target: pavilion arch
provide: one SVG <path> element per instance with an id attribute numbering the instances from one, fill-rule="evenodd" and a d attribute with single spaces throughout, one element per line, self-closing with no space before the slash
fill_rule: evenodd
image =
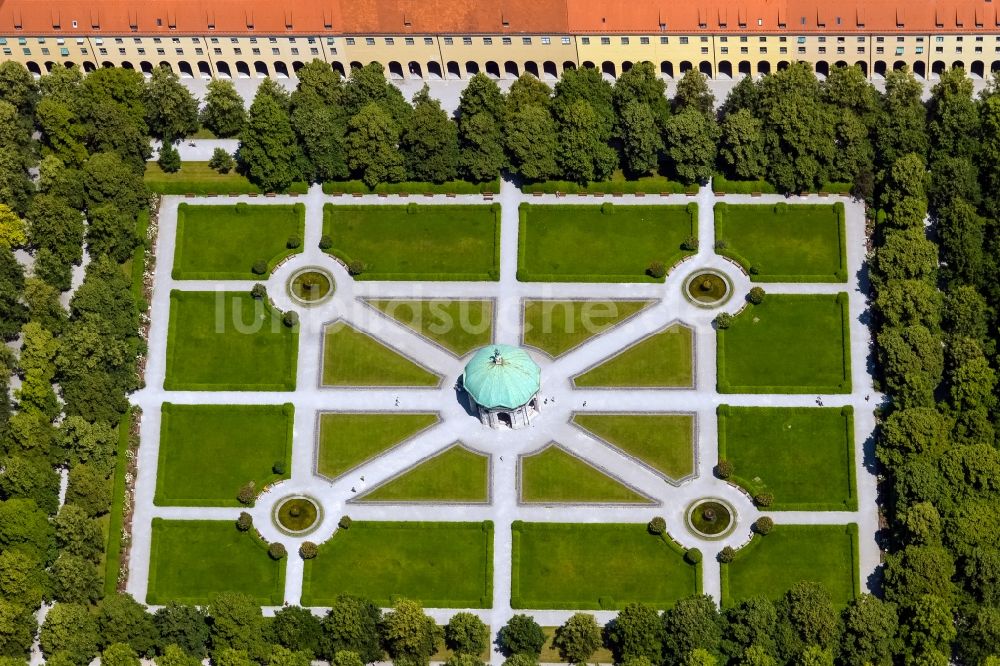
<path id="1" fill-rule="evenodd" d="M 713 78 L 713 67 L 711 62 L 705 61 L 701 61 L 699 64 L 699 71 L 708 78 Z"/>
<path id="2" fill-rule="evenodd" d="M 932 63 L 932 74 L 940 75 L 943 74 L 946 68 L 946 64 L 942 61 L 938 60 Z"/>
<path id="3" fill-rule="evenodd" d="M 44 65 L 46 69 L 46 72 L 51 73 L 51 72 L 54 68 L 56 65 L 55 63 L 51 61 L 47 61 Z"/>
<path id="4" fill-rule="evenodd" d="M 590 61 L 584 61 L 581 65 L 582 68 L 587 69 L 596 69 L 596 66 L 594 62 Z"/>
<path id="5" fill-rule="evenodd" d="M 629 61 L 623 61 L 621 69 L 622 73 L 630 71 L 633 67 L 634 66 L 633 62 Z"/>
<path id="6" fill-rule="evenodd" d="M 114 64 L 109 61 L 105 61 L 101 63 L 101 67 L 105 69 L 109 69 L 114 68 Z"/>
<path id="7" fill-rule="evenodd" d="M 227 62 L 223 61 L 215 61 L 215 67 L 217 72 L 219 76 L 223 78 L 232 79 L 232 72 L 230 66 Z"/>
<path id="8" fill-rule="evenodd" d="M 169 71 L 173 71 L 173 67 L 172 66 L 169 62 L 165 61 L 161 61 L 158 66 L 159 68 L 168 70 Z"/>
<path id="9" fill-rule="evenodd" d="M 537 78 L 541 78 L 537 62 L 531 61 L 526 61 L 524 64 L 524 68 L 525 72 L 530 74 Z"/>
<path id="10" fill-rule="evenodd" d="M 661 61 L 660 66 L 660 73 L 665 76 L 672 78 L 674 77 L 674 72 L 673 63 L 669 61 Z"/>
<path id="11" fill-rule="evenodd" d="M 190 64 L 186 61 L 182 61 L 178 63 L 178 67 L 180 74 L 181 78 L 194 78 L 193 71 Z"/>
<path id="12" fill-rule="evenodd" d="M 393 79 L 403 79 L 403 73 L 402 64 L 397 61 L 388 61 L 388 78 Z"/>
<path id="13" fill-rule="evenodd" d="M 815 73 L 824 77 L 829 76 L 829 64 L 825 61 L 818 61 L 815 65 Z"/>
<path id="14" fill-rule="evenodd" d="M 951 64 L 951 69 L 965 69 L 964 63 L 961 61 L 956 61 Z"/>
<path id="15" fill-rule="evenodd" d="M 27 64 L 27 68 L 30 73 L 36 75 L 41 75 L 41 69 L 37 63 L 33 61 L 29 61 Z"/>
<path id="16" fill-rule="evenodd" d="M 838 60 L 835 64 L 834 66 L 837 68 L 845 68 L 849 67 L 848 63 L 847 62 L 842 60 Z"/>
<path id="17" fill-rule="evenodd" d="M 912 70 L 915 76 L 922 78 L 926 78 L 926 65 L 924 61 L 916 61 L 913 65 Z"/>
<path id="18" fill-rule="evenodd" d="M 564 70 L 562 71 L 570 70 L 574 70 L 576 69 L 576 65 L 577 64 L 572 61 L 564 61 L 562 69 Z"/>
<path id="19" fill-rule="evenodd" d="M 492 78 L 497 79 L 501 78 L 500 68 L 498 63 L 495 61 L 487 61 L 485 64 L 485 68 L 486 74 Z"/>
<path id="20" fill-rule="evenodd" d="M 480 68 L 477 62 L 473 61 L 467 61 L 465 65 L 466 75 L 470 77 L 480 72 Z"/>
<path id="21" fill-rule="evenodd" d="M 858 61 L 854 64 L 860 69 L 863 74 L 867 77 L 868 71 L 868 67 L 867 62 L 863 61 Z"/>
<path id="22" fill-rule="evenodd" d="M 461 79 L 462 76 L 460 64 L 456 61 L 449 61 L 446 68 L 448 77 L 453 78 Z"/>
<path id="23" fill-rule="evenodd" d="M 766 61 L 759 61 L 757 65 L 757 73 L 761 75 L 765 75 L 770 74 L 771 70 L 770 62 Z"/>
<path id="24" fill-rule="evenodd" d="M 983 61 L 978 61 L 972 61 L 970 70 L 972 75 L 979 78 L 984 78 L 985 74 L 985 66 Z"/>
<path id="25" fill-rule="evenodd" d="M 777 62 L 777 70 L 780 71 L 787 70 L 791 64 L 787 61 L 782 61 L 784 60 Z"/>
<path id="26" fill-rule="evenodd" d="M 544 61 L 542 69 L 543 75 L 545 78 L 549 78 L 553 79 L 558 78 L 558 69 L 556 63 L 552 61 Z"/>
<path id="27" fill-rule="evenodd" d="M 305 65 L 302 61 L 293 61 L 292 64 L 292 72 L 297 75 L 298 71 Z"/>
<path id="28" fill-rule="evenodd" d="M 752 75 L 752 66 L 750 62 L 746 60 L 738 62 L 738 73 L 745 76 L 749 76 Z"/>
<path id="29" fill-rule="evenodd" d="M 86 60 L 83 64 L 83 72 L 91 72 L 96 71 L 97 67 L 94 63 Z"/>
<path id="30" fill-rule="evenodd" d="M 1000 71 L 1000 60 L 993 61 L 991 65 L 991 72 L 996 72 Z"/>
<path id="31" fill-rule="evenodd" d="M 255 61 L 254 65 L 255 73 L 258 78 L 265 78 L 269 76 L 268 66 L 262 61 Z"/>
<path id="32" fill-rule="evenodd" d="M 133 70 L 134 68 L 133 64 L 129 61 L 124 61 L 121 63 L 121 67 L 125 69 Z"/>
<path id="33" fill-rule="evenodd" d="M 153 66 L 151 62 L 147 61 L 141 61 L 140 66 L 141 72 L 145 74 L 151 75 L 153 70 Z"/>
<path id="34" fill-rule="evenodd" d="M 893 71 L 897 71 L 907 69 L 907 63 L 903 61 L 895 61 L 893 64 Z"/>
<path id="35" fill-rule="evenodd" d="M 409 78 L 423 79 L 423 68 L 419 62 L 415 61 L 408 62 L 408 68 L 407 66 Z"/>
<path id="36" fill-rule="evenodd" d="M 885 61 L 878 60 L 874 64 L 874 73 L 875 75 L 884 77 L 887 71 L 887 67 Z"/>
<path id="37" fill-rule="evenodd" d="M 351 61 L 349 65 L 350 70 L 352 71 L 356 70 L 361 69 L 363 68 L 363 64 L 359 61 Z"/>
<path id="38" fill-rule="evenodd" d="M 602 74 L 608 77 L 613 80 L 616 78 L 617 71 L 616 67 L 614 63 L 610 61 L 604 61 L 601 66 L 601 70 Z"/>
<path id="39" fill-rule="evenodd" d="M 718 74 L 720 77 L 724 76 L 732 79 L 733 75 L 732 64 L 727 60 L 723 60 L 718 63 Z"/>
<path id="40" fill-rule="evenodd" d="M 236 66 L 237 74 L 238 78 L 251 78 L 249 66 L 246 62 L 242 61 L 237 61 Z"/>
<path id="41" fill-rule="evenodd" d="M 429 61 L 427 64 L 427 76 L 428 78 L 440 80 L 444 78 L 440 62 L 434 61 Z"/>
<path id="42" fill-rule="evenodd" d="M 506 61 L 504 64 L 504 78 L 517 78 L 520 74 L 519 68 L 516 62 L 512 61 Z"/>
<path id="43" fill-rule="evenodd" d="M 199 77 L 203 79 L 208 79 L 212 78 L 211 67 L 209 61 L 199 61 L 195 64 L 197 65 Z"/>
<path id="44" fill-rule="evenodd" d="M 346 71 L 343 63 L 338 61 L 334 61 L 336 62 L 331 63 L 331 68 L 336 72 L 342 77 L 346 77 Z"/>
<path id="45" fill-rule="evenodd" d="M 693 68 L 691 62 L 687 61 L 682 61 L 679 66 L 679 71 L 681 75 L 685 74 L 685 73 Z"/>
<path id="46" fill-rule="evenodd" d="M 286 63 L 281 61 L 276 61 L 274 65 L 275 74 L 277 78 L 282 78 L 286 79 L 289 78 L 289 73 L 288 68 Z"/>

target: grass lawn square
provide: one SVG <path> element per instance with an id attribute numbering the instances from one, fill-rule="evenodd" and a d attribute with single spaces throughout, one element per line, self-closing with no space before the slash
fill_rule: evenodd
<path id="1" fill-rule="evenodd" d="M 298 351 L 298 328 L 289 328 L 282 323 L 281 315 L 262 302 L 243 292 L 192 292 L 175 290 L 171 294 L 166 376 L 164 386 L 165 390 L 199 390 L 214 391 L 237 390 L 290 391 L 295 389 L 296 368 Z"/>
<path id="2" fill-rule="evenodd" d="M 653 303 L 647 300 L 640 301 L 618 300 L 594 301 L 586 300 L 570 301 L 548 300 L 526 300 L 523 306 L 523 329 L 522 343 L 540 350 L 553 357 L 558 357 L 593 337 L 597 336 L 626 321 Z"/>
<path id="3" fill-rule="evenodd" d="M 458 356 L 462 356 L 493 341 L 494 300 L 482 300 L 428 299 L 424 300 L 370 299 L 368 303 L 385 314 Z"/>
<path id="4" fill-rule="evenodd" d="M 764 282 L 847 282 L 844 211 L 843 203 L 823 205 L 793 205 L 781 203 L 774 205 L 731 205 L 720 203 L 715 206 L 716 238 L 727 245 L 719 254 L 733 258 L 749 271 L 752 266 L 758 271 L 751 274 L 753 280 Z"/>
<path id="5" fill-rule="evenodd" d="M 234 194 L 261 193 L 260 188 L 250 183 L 248 179 L 234 170 L 224 174 L 220 173 L 208 166 L 208 161 L 182 161 L 180 171 L 172 173 L 162 171 L 156 161 L 148 161 L 145 168 L 144 182 L 151 192 L 162 194 L 182 195 L 189 194 Z M 304 194 L 308 191 L 308 184 L 304 182 L 295 182 L 286 191 Z M 202 137 L 195 136 L 189 138 L 215 138 L 211 136 Z"/>
<path id="6" fill-rule="evenodd" d="M 810 295 L 768 294 L 760 305 L 746 307 L 734 320 L 730 328 L 717 331 L 718 391 L 724 393 L 849 393 L 851 389 L 849 325 L 849 308 L 847 294 L 841 293 L 836 295 Z"/>
<path id="7" fill-rule="evenodd" d="M 355 521 L 348 530 L 338 530 L 331 539 L 321 545 L 316 558 L 305 561 L 302 596 L 302 606 L 329 606 L 339 594 L 350 594 L 365 597 L 384 607 L 390 606 L 393 598 L 399 596 L 419 601 L 426 607 L 449 608 L 487 608 L 492 606 L 492 576 L 493 522 L 385 522 Z"/>
<path id="8" fill-rule="evenodd" d="M 619 609 L 632 602 L 641 602 L 662 610 L 670 606 L 677 600 L 700 592 L 701 567 L 686 562 L 681 548 L 665 538 L 649 534 L 645 524 L 599 524 L 523 523 L 517 521 L 513 524 L 512 607 L 536 609 Z"/>
<path id="9" fill-rule="evenodd" d="M 175 256 L 172 275 L 174 279 L 261 279 L 251 271 L 254 263 L 259 260 L 267 264 L 268 273 L 281 260 L 302 250 L 301 245 L 296 249 L 289 249 L 288 244 L 289 237 L 303 238 L 305 209 L 303 204 L 287 205 L 250 205 L 243 203 L 232 205 L 191 205 L 183 203 L 178 206 Z"/>
<path id="10" fill-rule="evenodd" d="M 782 525 L 778 524 L 766 537 L 755 536 L 751 543 L 739 550 L 735 561 L 722 567 L 722 606 L 729 607 L 741 600 L 758 595 L 776 599 L 793 585 L 801 581 L 818 582 L 826 588 L 835 606 L 842 608 L 856 597 L 859 577 L 857 565 L 857 525 Z"/>
<path id="11" fill-rule="evenodd" d="M 732 479 L 753 495 L 763 491 L 772 492 L 775 498 L 770 510 L 857 510 L 852 408 L 747 408 L 722 405 L 718 408 L 719 456 L 734 464 L 735 474 Z"/>
<path id="12" fill-rule="evenodd" d="M 692 387 L 694 379 L 693 368 L 693 330 L 684 325 L 676 324 L 641 340 L 583 373 L 573 378 L 574 385 L 578 387 L 624 387 L 657 388 Z"/>
<path id="13" fill-rule="evenodd" d="M 539 452 L 521 457 L 519 468 L 521 501 L 531 503 L 591 503 L 614 504 L 651 504 L 652 500 L 584 460 L 573 455 L 557 445 L 551 444 Z"/>
<path id="14" fill-rule="evenodd" d="M 425 205 L 412 203 L 404 206 L 381 206 L 325 205 L 324 210 L 323 233 L 332 239 L 333 245 L 329 252 L 347 263 L 355 260 L 363 262 L 364 272 L 357 279 L 384 280 L 451 280 L 472 281 L 497 280 L 499 276 L 499 249 L 500 205 Z"/>
<path id="15" fill-rule="evenodd" d="M 155 503 L 168 506 L 239 506 L 236 495 L 240 487 L 251 480 L 259 491 L 270 483 L 289 477 L 294 415 L 294 405 L 179 405 L 164 402 L 162 409 Z M 283 464 L 285 471 L 281 474 L 274 473 L 273 468 L 277 463 Z"/>
<path id="16" fill-rule="evenodd" d="M 694 434 L 695 422 L 693 414 L 683 414 L 575 413 L 572 421 L 626 454 L 639 460 L 668 478 L 677 481 L 694 473 Z"/>
<path id="17" fill-rule="evenodd" d="M 330 478 L 336 478 L 364 462 L 381 454 L 438 422 L 440 417 L 433 413 L 361 412 L 328 412 L 319 414 L 319 437 L 317 459 L 317 473 Z"/>
<path id="18" fill-rule="evenodd" d="M 489 456 L 467 449 L 460 445 L 454 445 L 445 451 L 421 462 L 361 496 L 355 501 L 376 502 L 427 502 L 486 503 L 489 499 Z"/>
<path id="19" fill-rule="evenodd" d="M 438 376 L 369 335 L 343 322 L 337 322 L 327 327 L 324 334 L 323 369 L 322 380 L 323 386 L 393 386 L 412 387 L 437 386 L 440 380 Z"/>
<path id="20" fill-rule="evenodd" d="M 282 605 L 284 593 L 285 562 L 272 560 L 268 554 L 266 545 L 252 532 L 240 532 L 232 521 L 173 521 L 153 518 L 147 597 L 145 601 L 151 604 L 164 604 L 170 601 L 199 605 L 207 603 L 216 595 L 223 592 L 236 592 L 246 594 L 262 605 Z"/>
<path id="21" fill-rule="evenodd" d="M 520 217 L 518 279 L 522 281 L 623 282 L 661 282 L 645 273 L 652 262 L 660 261 L 668 268 L 688 253 L 681 246 L 687 238 L 697 234 L 697 206 L 636 206 L 609 203 L 602 205 L 540 205 L 521 204 Z M 611 206 L 612 213 L 601 212 L 605 206 Z"/>

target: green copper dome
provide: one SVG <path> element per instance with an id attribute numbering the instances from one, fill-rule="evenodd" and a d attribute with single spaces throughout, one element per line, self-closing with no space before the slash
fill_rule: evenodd
<path id="1" fill-rule="evenodd" d="M 510 345 L 497 344 L 480 349 L 466 365 L 463 375 L 463 386 L 477 404 L 488 409 L 497 408 L 515 409 L 527 403 L 538 392 L 540 384 L 540 368 L 524 350 Z"/>

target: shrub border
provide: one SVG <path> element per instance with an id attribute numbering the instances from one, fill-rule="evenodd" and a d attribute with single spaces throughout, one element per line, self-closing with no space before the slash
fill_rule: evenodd
<path id="1" fill-rule="evenodd" d="M 335 181 L 326 181 L 322 183 L 322 192 L 326 195 L 361 194 L 459 194 L 467 195 L 490 194 L 499 193 L 501 181 L 497 178 L 492 180 L 477 183 L 461 179 L 457 179 L 438 183 L 423 181 L 406 181 L 395 183 L 380 183 L 373 188 L 359 180 Z"/>
<path id="2" fill-rule="evenodd" d="M 635 180 L 620 180 L 592 181 L 582 184 L 572 181 L 550 180 L 525 184 L 521 186 L 521 191 L 526 194 L 533 194 L 537 192 L 552 194 L 658 194 L 668 192 L 672 194 L 688 194 L 697 193 L 699 187 L 697 183 L 687 185 L 658 176 Z"/>
<path id="3" fill-rule="evenodd" d="M 238 174 L 234 168 L 231 172 L 242 178 L 229 186 L 225 187 L 218 183 L 201 182 L 197 179 L 178 182 L 161 182 L 157 183 L 149 182 L 144 175 L 143 180 L 145 185 L 150 192 L 162 195 L 193 195 L 227 196 L 235 194 L 265 194 L 260 188 L 249 181 L 246 177 Z M 279 193 L 296 194 L 307 194 L 309 187 L 309 183 L 302 181 L 295 181 L 287 189 Z M 180 169 L 177 173 L 182 175 L 185 163 L 201 163 L 207 165 L 209 161 L 195 160 L 182 161 Z M 157 160 L 148 160 L 147 165 L 151 163 L 155 164 Z"/>

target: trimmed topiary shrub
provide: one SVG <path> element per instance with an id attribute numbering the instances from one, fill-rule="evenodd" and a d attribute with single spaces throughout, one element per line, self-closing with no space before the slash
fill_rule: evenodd
<path id="1" fill-rule="evenodd" d="M 340 518 L 338 522 L 338 526 L 342 529 L 349 529 L 351 526 L 353 521 L 349 516 L 345 515 Z"/>
<path id="2" fill-rule="evenodd" d="M 658 516 L 650 520 L 647 527 L 650 533 L 656 535 L 662 535 L 666 530 L 666 523 L 663 517 Z"/>
<path id="3" fill-rule="evenodd" d="M 282 320 L 285 326 L 292 328 L 298 325 L 299 321 L 299 316 L 297 312 L 292 310 L 284 312 Z"/>
<path id="4" fill-rule="evenodd" d="M 681 245 L 682 249 L 686 251 L 694 252 L 698 250 L 699 246 L 699 242 L 697 237 L 693 235 L 689 235 L 684 241 Z"/>
<path id="5" fill-rule="evenodd" d="M 407 214 L 412 215 L 416 215 L 418 212 L 418 204 L 414 202 L 407 203 Z"/>
<path id="6" fill-rule="evenodd" d="M 714 246 L 716 250 L 724 250 L 728 248 L 728 244 L 724 239 L 720 239 L 716 241 Z"/>
<path id="7" fill-rule="evenodd" d="M 731 326 L 733 319 L 732 315 L 728 313 L 721 313 L 716 316 L 713 322 L 717 329 L 721 329 L 723 330 L 728 328 Z"/>
<path id="8" fill-rule="evenodd" d="M 267 297 L 267 293 L 266 286 L 260 283 L 256 283 L 252 288 L 250 292 L 252 297 L 258 300 L 262 300 Z"/>
<path id="9" fill-rule="evenodd" d="M 322 235 L 319 244 L 319 248 L 323 250 L 327 250 L 331 248 L 333 244 L 332 238 L 328 235 Z"/>
<path id="10" fill-rule="evenodd" d="M 157 162 L 161 170 L 167 173 L 175 173 L 179 171 L 181 167 L 181 161 L 179 153 L 172 143 L 168 142 L 162 145 Z"/>
<path id="11" fill-rule="evenodd" d="M 662 261 L 652 261 L 647 269 L 647 274 L 656 279 L 662 279 L 666 274 L 666 268 Z"/>
<path id="12" fill-rule="evenodd" d="M 221 174 L 225 174 L 231 171 L 235 166 L 235 159 L 224 148 L 218 147 L 214 149 L 208 164 L 209 167 Z"/>
<path id="13" fill-rule="evenodd" d="M 747 300 L 751 303 L 755 305 L 761 304 L 764 300 L 765 296 L 765 292 L 763 288 L 759 286 L 754 286 L 749 292 L 747 296 Z"/>
<path id="14" fill-rule="evenodd" d="M 275 461 L 272 466 L 272 473 L 279 475 L 284 475 L 286 472 L 286 466 L 284 461 Z"/>
<path id="15" fill-rule="evenodd" d="M 731 461 L 724 459 L 720 459 L 717 465 L 715 466 L 714 471 L 717 478 L 725 480 L 730 478 L 734 471 L 734 467 Z"/>
<path id="16" fill-rule="evenodd" d="M 728 564 L 734 561 L 736 555 L 736 551 L 730 546 L 725 546 L 718 554 L 717 558 L 720 563 L 724 563 Z"/>
<path id="17" fill-rule="evenodd" d="M 298 235 L 289 236 L 286 242 L 286 247 L 289 249 L 296 249 L 302 246 L 302 240 Z"/>
<path id="18" fill-rule="evenodd" d="M 754 531 L 762 535 L 766 535 L 770 533 L 774 526 L 774 521 L 769 517 L 765 516 L 758 519 L 753 525 Z"/>
<path id="19" fill-rule="evenodd" d="M 272 542 L 268 547 L 268 553 L 271 558 L 275 560 L 281 560 L 287 556 L 287 551 L 284 545 L 279 542 Z"/>
<path id="20" fill-rule="evenodd" d="M 701 562 L 703 558 L 703 555 L 700 549 L 696 548 L 689 548 L 685 553 L 685 560 L 689 563 L 695 565 Z"/>
<path id="21" fill-rule="evenodd" d="M 759 275 L 761 271 L 759 265 L 754 264 L 756 265 L 751 265 L 748 270 L 749 274 L 752 275 Z"/>
<path id="22" fill-rule="evenodd" d="M 609 202 L 605 202 L 601 204 L 601 213 L 605 215 L 612 215 L 614 212 L 614 207 L 613 203 Z"/>
<path id="23" fill-rule="evenodd" d="M 240 488 L 237 494 L 237 500 L 241 503 L 249 506 L 254 504 L 257 494 L 255 481 L 250 481 Z"/>
<path id="24" fill-rule="evenodd" d="M 312 542 L 306 541 L 301 544 L 298 551 L 300 556 L 303 560 L 314 559 L 318 553 L 318 545 Z"/>
<path id="25" fill-rule="evenodd" d="M 247 531 L 252 527 L 253 521 L 252 517 L 249 513 L 245 512 L 241 512 L 236 522 L 237 529 L 243 532 Z"/>
<path id="26" fill-rule="evenodd" d="M 347 268 L 350 275 L 355 276 L 361 275 L 365 269 L 363 262 L 359 260 L 351 260 L 348 264 Z"/>
<path id="27" fill-rule="evenodd" d="M 774 500 L 773 494 L 768 491 L 764 491 L 755 495 L 753 499 L 755 503 L 758 507 L 768 507 L 772 505 Z"/>
<path id="28" fill-rule="evenodd" d="M 253 264 L 251 268 L 252 272 L 256 275 L 264 275 L 268 272 L 268 268 L 266 260 L 261 259 L 257 259 Z"/>

